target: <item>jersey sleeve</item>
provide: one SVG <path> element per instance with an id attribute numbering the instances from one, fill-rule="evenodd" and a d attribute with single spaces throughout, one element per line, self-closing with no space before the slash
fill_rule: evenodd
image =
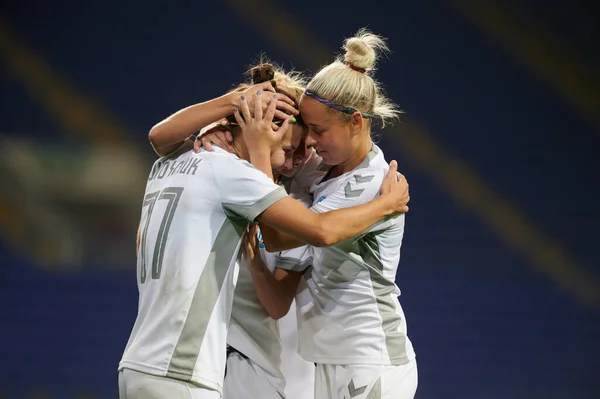
<path id="1" fill-rule="evenodd" d="M 283 269 L 292 271 L 303 272 L 313 264 L 313 248 L 309 245 L 300 247 L 280 252 L 277 259 L 276 267 Z"/>
<path id="2" fill-rule="evenodd" d="M 380 188 L 384 177 L 387 172 L 383 169 L 379 170 L 372 168 L 366 168 L 357 170 L 345 179 L 339 186 L 336 191 L 327 195 L 316 198 L 311 210 L 322 213 L 338 209 L 347 208 L 363 204 L 375 199 L 380 193 Z"/>
<path id="3" fill-rule="evenodd" d="M 253 221 L 263 212 L 277 201 L 287 196 L 284 188 L 277 185 L 266 175 L 248 162 L 227 154 L 222 154 L 213 163 L 214 174 L 223 208 L 228 212 L 232 213 L 249 221 Z"/>

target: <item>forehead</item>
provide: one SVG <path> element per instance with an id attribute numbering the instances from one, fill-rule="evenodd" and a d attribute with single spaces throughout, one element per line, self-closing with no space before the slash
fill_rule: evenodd
<path id="1" fill-rule="evenodd" d="M 300 114 L 301 114 L 304 121 L 309 125 L 318 125 L 325 124 L 329 122 L 332 116 L 331 112 L 328 112 L 329 108 L 324 104 L 312 98 L 307 96 L 303 96 L 300 102 L 299 107 Z"/>
<path id="2" fill-rule="evenodd" d="M 292 131 L 291 138 L 291 143 L 293 147 L 297 148 L 300 144 L 303 138 L 307 132 L 305 128 L 300 125 L 296 124 L 294 124 L 290 130 Z"/>

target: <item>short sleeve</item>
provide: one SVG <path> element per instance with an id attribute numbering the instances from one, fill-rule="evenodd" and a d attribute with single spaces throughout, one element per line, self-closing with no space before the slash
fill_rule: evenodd
<path id="1" fill-rule="evenodd" d="M 283 188 L 277 185 L 265 174 L 246 161 L 229 154 L 218 154 L 214 157 L 213 168 L 215 177 L 223 207 L 226 211 L 230 212 L 249 221 L 253 221 L 263 212 L 276 202 L 288 195 Z"/>
<path id="2" fill-rule="evenodd" d="M 303 272 L 313 264 L 313 248 L 310 246 L 304 246 L 280 252 L 278 256 L 276 267 L 283 269 L 292 271 Z"/>

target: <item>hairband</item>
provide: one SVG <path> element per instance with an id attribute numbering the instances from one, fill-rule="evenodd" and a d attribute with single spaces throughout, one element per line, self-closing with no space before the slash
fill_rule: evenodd
<path id="1" fill-rule="evenodd" d="M 357 67 L 357 66 L 351 63 L 346 61 L 345 64 L 345 65 L 354 70 L 364 74 L 366 71 L 366 69 L 364 68 Z"/>
<path id="2" fill-rule="evenodd" d="M 350 107 L 346 107 L 338 104 L 322 97 L 309 90 L 305 90 L 304 94 L 326 105 L 331 108 L 335 109 L 341 112 L 348 114 L 352 114 L 358 111 L 365 118 L 374 118 L 375 116 L 371 114 L 359 111 L 355 109 Z"/>

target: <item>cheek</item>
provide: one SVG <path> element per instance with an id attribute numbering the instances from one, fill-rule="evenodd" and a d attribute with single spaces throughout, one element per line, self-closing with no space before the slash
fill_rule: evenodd
<path id="1" fill-rule="evenodd" d="M 285 160 L 285 152 L 282 150 L 278 150 L 274 152 L 273 152 L 270 159 L 271 159 L 271 164 L 273 169 L 275 169 L 279 168 L 284 164 Z"/>
<path id="2" fill-rule="evenodd" d="M 323 144 L 324 149 L 333 154 L 338 153 L 344 152 L 344 150 L 347 144 L 347 138 L 344 137 L 343 132 L 334 132 L 332 131 L 322 137 L 321 143 Z"/>

